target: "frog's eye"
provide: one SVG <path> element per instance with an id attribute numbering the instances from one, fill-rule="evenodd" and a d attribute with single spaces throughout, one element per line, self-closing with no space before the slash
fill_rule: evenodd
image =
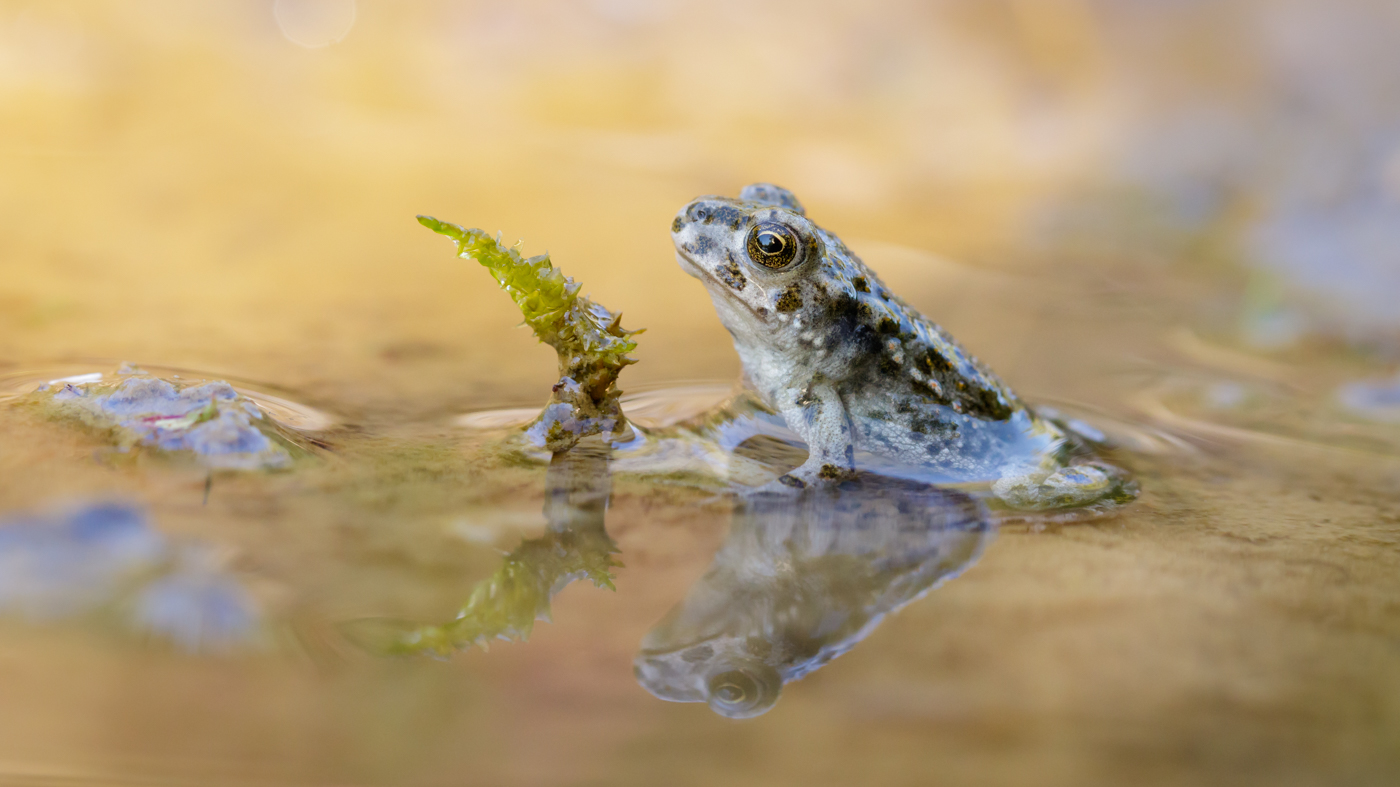
<path id="1" fill-rule="evenodd" d="M 781 691 L 782 679 L 774 669 L 765 665 L 754 665 L 747 668 L 735 668 L 715 674 L 707 682 L 707 705 L 717 713 L 730 718 L 749 718 L 766 712 L 775 704 Z"/>
<path id="2" fill-rule="evenodd" d="M 779 269 L 791 264 L 798 255 L 799 247 L 799 239 L 792 229 L 780 223 L 767 222 L 758 224 L 750 231 L 747 241 L 747 253 L 755 263 L 771 269 Z"/>

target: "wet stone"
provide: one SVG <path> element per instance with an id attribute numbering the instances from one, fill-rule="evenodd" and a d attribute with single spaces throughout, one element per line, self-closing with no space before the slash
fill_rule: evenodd
<path id="1" fill-rule="evenodd" d="M 107 430 L 118 448 L 127 449 L 138 446 L 193 456 L 197 462 L 212 469 L 253 470 L 285 468 L 291 464 L 290 444 L 280 435 L 276 424 L 253 402 L 226 382 L 182 383 L 158 378 L 124 366 L 115 379 L 44 385 L 31 396 L 54 415 L 98 429 Z"/>

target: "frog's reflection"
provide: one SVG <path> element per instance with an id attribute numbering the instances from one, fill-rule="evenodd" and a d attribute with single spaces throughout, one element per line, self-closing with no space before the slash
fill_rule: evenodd
<path id="1" fill-rule="evenodd" d="M 735 499 L 731 528 L 709 571 L 693 585 L 686 599 L 646 636 L 634 664 L 638 682 L 655 696 L 669 701 L 706 702 L 718 713 L 735 718 L 753 717 L 773 707 L 784 684 L 819 668 L 869 635 L 883 617 L 968 567 L 978 556 L 993 533 L 986 507 L 975 497 L 910 480 L 860 473 L 836 486 L 741 494 Z M 520 543 L 493 576 L 479 583 L 455 619 L 435 626 L 383 621 L 392 635 L 381 651 L 446 656 L 453 651 L 499 639 L 526 640 L 536 619 L 548 617 L 551 598 L 573 581 L 585 579 L 610 588 L 617 549 L 603 527 L 610 490 L 610 446 L 597 440 L 554 455 L 547 473 L 544 512 L 549 523 L 546 535 Z"/>
<path id="2" fill-rule="evenodd" d="M 847 650 L 871 633 L 883 617 L 971 565 L 993 533 L 985 508 L 972 497 L 915 482 L 865 475 L 832 488 L 810 488 L 797 493 L 757 493 L 737 499 L 730 533 L 706 574 L 691 589 L 686 599 L 644 638 L 634 669 L 640 685 L 662 700 L 706 703 L 717 713 L 734 718 L 754 717 L 773 707 L 785 682 L 799 679 Z"/>

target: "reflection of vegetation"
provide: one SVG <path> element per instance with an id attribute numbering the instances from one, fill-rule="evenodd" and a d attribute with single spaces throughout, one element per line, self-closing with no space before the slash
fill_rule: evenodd
<path id="1" fill-rule="evenodd" d="M 630 337 L 637 332 L 620 328 L 620 316 L 578 294 L 581 286 L 552 265 L 548 255 L 523 258 L 516 247 L 506 247 L 479 229 L 468 229 L 426 216 L 418 216 L 419 223 L 455 241 L 459 257 L 475 259 L 485 267 L 520 308 L 526 323 L 541 341 L 557 349 L 561 380 L 554 386 L 551 401 L 529 431 L 535 442 L 557 452 L 572 447 L 580 438 L 593 434 L 610 434 L 624 426 L 614 386 L 620 370 L 636 361 L 626 355 L 638 346 Z"/>
<path id="2" fill-rule="evenodd" d="M 475 645 L 485 648 L 492 639 L 527 640 L 536 619 L 548 619 L 550 602 L 553 595 L 575 580 L 589 579 L 597 586 L 613 589 L 611 569 L 621 565 L 614 557 L 618 550 L 602 528 L 588 530 L 550 533 L 540 538 L 525 541 L 507 557 L 494 575 L 478 584 L 456 618 L 448 623 L 417 628 L 387 647 L 390 652 L 444 656 Z"/>
<path id="3" fill-rule="evenodd" d="M 611 485 L 608 473 L 609 447 L 594 437 L 571 450 L 554 454 L 547 477 L 544 511 L 550 531 L 541 538 L 527 540 L 507 556 L 495 574 L 477 585 L 453 621 L 437 625 L 419 626 L 392 623 L 388 638 L 371 636 L 373 622 L 363 621 L 352 627 L 351 634 L 382 653 L 444 655 L 473 646 L 485 648 L 492 639 L 527 640 L 536 619 L 548 619 L 551 598 L 574 580 L 587 579 L 599 587 L 614 589 L 611 569 L 621 565 L 614 556 L 619 552 L 603 525 Z"/>

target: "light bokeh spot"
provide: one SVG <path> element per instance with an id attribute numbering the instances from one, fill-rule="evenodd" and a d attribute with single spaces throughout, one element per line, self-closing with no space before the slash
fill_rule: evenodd
<path id="1" fill-rule="evenodd" d="M 357 14 L 355 0 L 275 0 L 273 9 L 275 18 L 282 33 L 288 40 L 308 48 L 320 48 L 343 40 L 355 23 Z"/>

